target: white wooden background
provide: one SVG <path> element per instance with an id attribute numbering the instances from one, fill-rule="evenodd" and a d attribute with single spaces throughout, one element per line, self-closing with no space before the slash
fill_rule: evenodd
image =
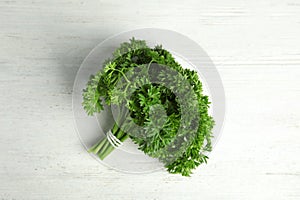
<path id="1" fill-rule="evenodd" d="M 259 1 L 247 0 L 171 0 L 167 1 L 99 0 L 0 0 L 0 200 L 45 199 L 164 199 L 300 199 L 300 31 L 300 0 L 263 0 Z M 93 47 L 110 35 L 126 30 L 145 27 L 166 28 L 183 33 L 199 43 L 208 53 L 215 63 L 223 80 L 227 99 L 227 114 L 222 136 L 210 158 L 209 163 L 198 168 L 190 179 L 162 172 L 140 175 L 120 173 L 102 166 L 85 151 L 75 133 L 71 104 L 72 85 L 77 71 L 84 58 Z"/>

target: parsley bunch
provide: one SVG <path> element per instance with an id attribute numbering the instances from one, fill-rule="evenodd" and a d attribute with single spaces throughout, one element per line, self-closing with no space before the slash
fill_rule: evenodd
<path id="1" fill-rule="evenodd" d="M 116 109 L 117 116 L 113 127 L 111 131 L 115 138 L 122 142 L 129 138 L 138 145 L 139 149 L 149 156 L 159 159 L 170 173 L 178 173 L 184 176 L 189 176 L 192 170 L 201 164 L 206 163 L 208 158 L 204 153 L 212 150 L 211 144 L 212 130 L 214 123 L 212 117 L 208 113 L 210 103 L 207 96 L 202 94 L 202 85 L 196 71 L 182 68 L 180 64 L 176 62 L 171 53 L 159 46 L 152 48 L 148 47 L 145 41 L 132 38 L 129 42 L 122 43 L 119 48 L 115 50 L 111 59 L 108 59 L 104 64 L 104 68 L 94 75 L 92 75 L 83 92 L 83 106 L 88 115 L 92 115 L 101 112 L 104 108 L 104 104 Z M 112 152 L 115 147 L 111 144 L 110 139 L 106 138 L 97 142 L 89 151 L 99 156 L 102 160 Z"/>

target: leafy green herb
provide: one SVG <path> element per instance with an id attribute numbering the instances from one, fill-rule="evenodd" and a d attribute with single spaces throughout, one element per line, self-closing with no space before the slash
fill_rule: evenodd
<path id="1" fill-rule="evenodd" d="M 148 47 L 145 41 L 132 38 L 129 42 L 123 42 L 117 50 L 113 53 L 113 57 L 105 62 L 104 69 L 91 77 L 83 94 L 83 106 L 89 116 L 101 112 L 104 108 L 104 104 L 118 107 L 118 117 L 111 131 L 114 136 L 122 142 L 129 138 L 138 145 L 139 149 L 149 156 L 159 159 L 170 173 L 178 173 L 188 177 L 196 167 L 203 163 L 206 163 L 208 158 L 205 154 L 205 152 L 211 151 L 211 144 L 212 130 L 214 123 L 212 117 L 208 115 L 209 102 L 208 97 L 202 94 L 202 85 L 196 72 L 192 70 L 182 68 L 180 64 L 176 62 L 171 53 L 159 46 L 152 48 Z M 114 147 L 107 138 L 96 143 L 89 151 L 99 156 L 102 160 L 112 152 Z M 183 101 L 180 97 L 184 97 Z"/>

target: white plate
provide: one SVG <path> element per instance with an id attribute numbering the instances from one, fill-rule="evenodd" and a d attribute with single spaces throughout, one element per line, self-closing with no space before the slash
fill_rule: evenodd
<path id="1" fill-rule="evenodd" d="M 196 43 L 185 36 L 176 32 L 168 30 L 147 28 L 148 29 L 139 29 L 121 33 L 108 38 L 95 47 L 84 60 L 78 72 L 74 83 L 73 94 L 73 110 L 77 132 L 80 139 L 85 148 L 88 149 L 94 145 L 100 139 L 106 137 L 105 134 L 112 126 L 114 122 L 112 114 L 109 108 L 92 117 L 86 114 L 82 106 L 82 91 L 85 88 L 90 76 L 103 68 L 102 64 L 106 59 L 111 57 L 113 51 L 119 47 L 120 43 L 127 41 L 133 37 L 147 41 L 148 46 L 153 47 L 158 44 L 162 44 L 163 48 L 171 52 L 177 61 L 185 68 L 193 69 L 197 71 L 203 84 L 204 94 L 208 95 L 209 99 L 212 103 L 209 111 L 216 123 L 213 130 L 214 137 L 212 141 L 213 147 L 220 136 L 225 114 L 225 96 L 222 82 L 217 70 L 204 50 Z M 119 171 L 131 173 L 142 173 L 151 172 L 156 170 L 163 169 L 163 165 L 155 159 L 148 157 L 142 152 L 137 150 L 137 146 L 127 139 L 122 146 L 114 151 L 102 161 L 97 156 L 92 155 L 103 164 Z"/>

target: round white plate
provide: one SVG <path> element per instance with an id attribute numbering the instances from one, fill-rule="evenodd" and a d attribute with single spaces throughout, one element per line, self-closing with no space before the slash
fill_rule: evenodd
<path id="1" fill-rule="evenodd" d="M 110 108 L 108 107 L 100 113 L 91 117 L 86 114 L 82 106 L 82 91 L 85 88 L 90 76 L 94 74 L 103 68 L 103 62 L 112 56 L 112 52 L 123 42 L 128 41 L 133 37 L 137 39 L 146 40 L 148 46 L 153 47 L 161 44 L 163 48 L 171 52 L 177 61 L 185 68 L 193 69 L 197 71 L 203 84 L 204 94 L 209 96 L 209 99 L 212 103 L 209 112 L 213 117 L 216 124 L 213 129 L 213 136 L 212 144 L 214 146 L 220 135 L 224 120 L 225 114 L 225 96 L 223 86 L 218 71 L 211 60 L 203 49 L 195 42 L 183 35 L 173 31 L 161 29 L 146 28 L 148 29 L 139 29 L 120 33 L 109 38 L 102 42 L 93 49 L 85 59 L 77 73 L 73 90 L 73 111 L 75 120 L 75 124 L 78 135 L 82 143 L 87 150 L 93 146 L 99 139 L 106 137 L 105 133 L 111 128 L 114 122 Z M 134 173 L 144 173 L 151 172 L 156 170 L 163 169 L 163 165 L 155 159 L 149 157 L 137 149 L 137 146 L 127 139 L 122 146 L 114 151 L 102 161 L 97 156 L 93 155 L 98 161 L 107 166 L 123 172 Z"/>

